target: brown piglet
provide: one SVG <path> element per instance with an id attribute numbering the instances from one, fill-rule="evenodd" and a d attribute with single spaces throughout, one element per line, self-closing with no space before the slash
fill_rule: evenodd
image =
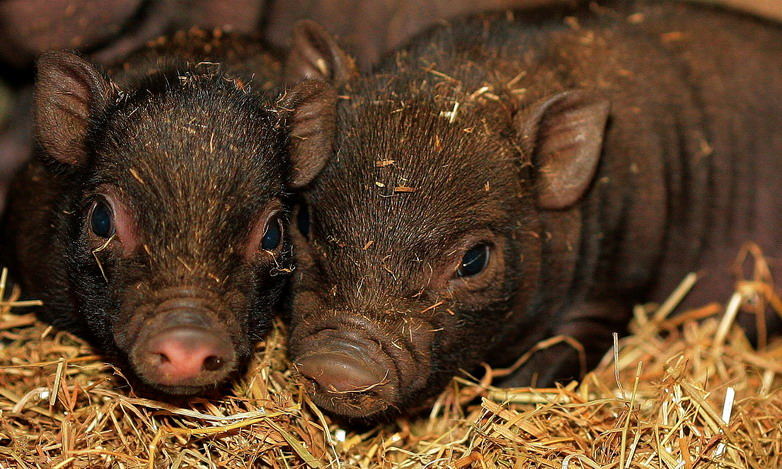
<path id="1" fill-rule="evenodd" d="M 505 381 L 506 385 L 548 384 L 578 376 L 609 348 L 613 332 L 624 331 L 635 302 L 663 299 L 689 271 L 700 269 L 703 279 L 690 301 L 727 297 L 733 289 L 730 265 L 743 242 L 754 239 L 770 256 L 782 255 L 782 194 L 777 187 L 782 168 L 782 27 L 719 10 L 668 2 L 616 1 L 584 8 L 571 17 L 480 16 L 435 28 L 392 56 L 370 74 L 342 80 L 336 118 L 336 138 L 330 163 L 305 193 L 294 241 L 299 268 L 294 278 L 289 353 L 316 403 L 331 412 L 349 418 L 380 419 L 424 405 L 459 370 L 473 370 L 482 362 L 507 367 L 544 338 L 570 337 L 535 355 Z M 325 80 L 343 77 L 344 53 L 319 26 L 304 22 L 297 28 L 286 76 L 309 75 L 319 67 Z"/>

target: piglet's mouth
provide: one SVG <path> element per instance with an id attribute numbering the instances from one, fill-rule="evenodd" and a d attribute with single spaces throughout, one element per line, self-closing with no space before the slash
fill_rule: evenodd
<path id="1" fill-rule="evenodd" d="M 354 324 L 352 320 L 347 324 L 331 324 L 298 341 L 294 337 L 292 341 L 293 362 L 309 394 L 318 406 L 328 411 L 345 417 L 367 419 L 394 411 L 402 401 L 408 399 L 406 394 L 417 387 L 420 378 L 426 378 L 426 373 L 421 371 L 427 365 L 416 359 L 412 344 L 399 345 L 399 340 L 394 342 L 391 337 L 368 322 L 359 320 L 360 324 Z"/>

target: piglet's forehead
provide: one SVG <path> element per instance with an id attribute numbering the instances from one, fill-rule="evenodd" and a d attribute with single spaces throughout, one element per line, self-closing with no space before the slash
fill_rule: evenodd
<path id="1" fill-rule="evenodd" d="M 127 207 L 141 239 L 159 256 L 170 251 L 181 257 L 223 257 L 227 247 L 236 245 L 244 239 L 251 226 L 270 204 L 278 200 L 285 181 L 283 131 L 274 112 L 262 109 L 259 100 L 232 90 L 174 89 L 146 96 L 128 98 L 104 124 L 97 138 L 102 139 L 93 169 L 96 186 L 113 185 Z M 173 244 L 165 240 L 179 240 Z"/>
<path id="2" fill-rule="evenodd" d="M 257 194 L 253 187 L 278 192 L 282 181 L 285 135 L 276 113 L 261 108 L 262 101 L 254 98 L 223 93 L 189 92 L 178 90 L 142 99 L 128 100 L 103 125 L 96 137 L 102 142 L 97 147 L 103 149 L 96 155 L 102 173 L 113 175 L 116 181 L 125 181 L 129 184 L 155 184 L 164 192 L 168 185 L 172 191 L 198 190 L 205 196 L 209 194 L 232 196 L 243 190 Z"/>
<path id="3" fill-rule="evenodd" d="M 140 115 L 135 120 L 133 116 L 115 119 L 107 130 L 118 138 L 123 138 L 122 143 L 138 147 L 164 149 L 188 148 L 206 154 L 213 154 L 219 157 L 219 152 L 236 151 L 243 149 L 256 149 L 271 145 L 283 137 L 282 130 L 272 121 L 274 117 L 263 111 L 238 108 L 195 105 L 191 107 L 178 105 L 171 108 L 160 105 L 154 105 L 138 111 Z"/>
<path id="4" fill-rule="evenodd" d="M 495 143 L 483 141 L 483 145 L 466 144 L 460 141 L 449 146 L 445 143 L 438 149 L 427 148 L 428 142 L 395 143 L 391 137 L 369 139 L 376 143 L 355 148 L 353 142 L 343 141 L 338 154 L 339 159 L 315 182 L 311 197 L 315 217 L 326 223 L 331 230 L 383 233 L 404 237 L 411 233 L 456 230 L 467 224 L 483 224 L 500 219 L 512 212 L 512 207 L 523 193 L 524 180 L 519 165 L 511 156 L 511 151 Z M 339 175 L 350 174 L 350 179 Z"/>

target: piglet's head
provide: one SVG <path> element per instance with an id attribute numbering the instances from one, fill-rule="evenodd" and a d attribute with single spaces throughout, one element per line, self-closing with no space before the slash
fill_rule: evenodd
<path id="1" fill-rule="evenodd" d="M 89 334 L 109 353 L 126 359 L 134 375 L 156 390 L 174 394 L 193 394 L 223 383 L 246 363 L 253 346 L 267 331 L 286 276 L 291 269 L 285 191 L 306 184 L 321 169 L 328 155 L 312 150 L 331 140 L 333 118 L 322 123 L 319 116 L 333 112 L 334 92 L 322 83 L 304 82 L 277 99 L 239 89 L 230 78 L 221 74 L 205 75 L 189 68 L 152 77 L 129 90 L 119 91 L 100 71 L 77 55 L 59 52 L 45 54 L 39 61 L 35 95 L 36 135 L 48 167 L 64 185 L 62 216 L 67 217 L 67 230 L 59 234 L 69 266 L 68 290 L 60 293 L 73 299 Z"/>
<path id="2" fill-rule="evenodd" d="M 379 418 L 410 409 L 441 390 L 450 377 L 504 351 L 497 348 L 511 337 L 522 339 L 539 325 L 535 312 L 541 301 L 547 268 L 543 225 L 548 215 L 571 211 L 589 189 L 598 165 L 609 103 L 581 91 L 563 91 L 520 106 L 514 110 L 470 105 L 463 95 L 459 115 L 450 115 L 454 103 L 426 89 L 417 91 L 421 78 L 401 79 L 397 88 L 391 76 L 381 75 L 349 83 L 345 91 L 351 97 L 338 107 L 335 156 L 306 193 L 294 239 L 299 267 L 295 276 L 290 345 L 292 359 L 318 406 L 348 418 Z"/>

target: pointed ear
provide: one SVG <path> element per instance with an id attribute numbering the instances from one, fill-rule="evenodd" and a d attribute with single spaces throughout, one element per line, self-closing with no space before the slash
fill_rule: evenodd
<path id="1" fill-rule="evenodd" d="M 338 87 L 358 72 L 353 59 L 339 47 L 333 37 L 319 24 L 310 20 L 302 20 L 295 25 L 292 35 L 291 49 L 285 63 L 284 78 L 289 83 L 297 83 L 305 79 L 319 79 L 329 82 Z"/>
<path id="2" fill-rule="evenodd" d="M 290 136 L 289 145 L 289 157 L 292 170 L 289 184 L 290 188 L 301 188 L 310 182 L 323 168 L 332 152 L 336 121 L 336 105 L 337 97 L 336 90 L 326 82 L 315 80 L 308 80 L 300 83 L 286 93 L 281 100 L 281 104 L 286 111 L 290 113 L 288 131 Z"/>
<path id="3" fill-rule="evenodd" d="M 596 172 L 601 155 L 606 124 L 610 111 L 610 101 L 584 91 L 566 91 L 544 100 L 527 112 L 517 114 L 514 121 L 515 128 L 520 132 L 523 149 L 530 155 L 537 174 L 537 203 L 540 208 L 551 210 L 565 209 L 576 203 L 588 189 Z"/>
<path id="4" fill-rule="evenodd" d="M 46 52 L 37 61 L 37 74 L 34 90 L 34 112 L 36 138 L 48 156 L 68 165 L 82 165 L 86 158 L 85 141 L 89 127 L 90 116 L 106 107 L 113 99 L 113 90 L 111 84 L 98 69 L 81 57 L 67 52 Z"/>

